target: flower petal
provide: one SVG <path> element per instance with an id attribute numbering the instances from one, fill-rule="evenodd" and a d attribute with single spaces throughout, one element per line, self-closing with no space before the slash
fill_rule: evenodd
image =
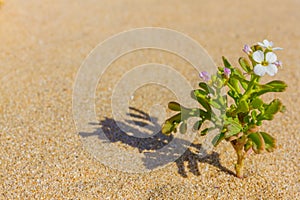
<path id="1" fill-rule="evenodd" d="M 245 44 L 243 48 L 243 50 L 246 54 L 250 54 L 252 51 L 251 47 L 249 45 Z"/>
<path id="2" fill-rule="evenodd" d="M 272 63 L 276 65 L 276 67 L 281 67 L 282 69 L 283 65 L 282 62 L 279 60 L 278 60 L 274 63 Z"/>
<path id="3" fill-rule="evenodd" d="M 264 43 L 265 47 L 269 47 L 271 43 L 270 41 L 269 43 L 269 41 L 265 39 L 264 41 L 263 39 L 263 45 Z"/>
<path id="4" fill-rule="evenodd" d="M 260 50 L 256 51 L 253 53 L 253 59 L 258 63 L 260 63 L 264 61 L 264 53 Z"/>
<path id="5" fill-rule="evenodd" d="M 275 63 L 277 60 L 277 58 L 276 54 L 272 52 L 268 52 L 266 55 L 266 61 L 270 63 Z"/>
<path id="6" fill-rule="evenodd" d="M 231 73 L 231 70 L 230 69 L 225 67 L 224 70 L 224 75 L 227 77 L 229 77 Z"/>
<path id="7" fill-rule="evenodd" d="M 262 66 L 261 64 L 257 64 L 254 68 L 254 73 L 259 76 L 264 76 L 266 72 L 267 68 L 266 70 L 266 67 Z"/>
<path id="8" fill-rule="evenodd" d="M 275 51 L 276 50 L 283 50 L 283 48 L 279 47 L 275 47 L 271 49 Z"/>
<path id="9" fill-rule="evenodd" d="M 211 78 L 209 73 L 205 71 L 202 72 L 201 71 L 199 75 L 200 77 L 201 78 L 206 82 L 210 80 L 210 78 Z"/>
<path id="10" fill-rule="evenodd" d="M 257 44 L 262 47 L 266 47 L 265 46 L 263 43 L 259 42 Z"/>
<path id="11" fill-rule="evenodd" d="M 267 45 L 267 48 L 272 48 L 273 46 L 273 42 L 269 41 L 270 40 L 265 40 Z"/>
<path id="12" fill-rule="evenodd" d="M 266 68 L 266 72 L 271 76 L 273 76 L 277 73 L 278 69 L 277 69 L 276 65 L 272 64 L 270 64 L 266 67 L 264 68 Z"/>

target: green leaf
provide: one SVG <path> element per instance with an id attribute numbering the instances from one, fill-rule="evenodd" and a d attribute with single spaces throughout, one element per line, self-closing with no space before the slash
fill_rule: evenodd
<path id="1" fill-rule="evenodd" d="M 233 76 L 231 77 L 238 80 L 243 88 L 244 89 L 246 90 L 248 88 L 249 82 L 249 81 L 245 79 L 245 78 L 240 76 L 236 74 L 230 75 Z"/>
<path id="2" fill-rule="evenodd" d="M 276 88 L 281 92 L 285 90 L 287 86 L 285 82 L 279 80 L 276 80 L 272 81 L 266 84 L 266 86 L 269 86 L 273 88 Z"/>
<path id="3" fill-rule="evenodd" d="M 227 84 L 230 84 L 234 90 L 238 93 L 240 93 L 239 81 L 237 79 L 231 78 L 230 80 L 229 78 L 229 83 Z"/>
<path id="4" fill-rule="evenodd" d="M 246 60 L 248 59 L 243 58 L 242 56 L 239 60 L 240 65 L 247 73 L 251 71 L 251 67 L 248 61 Z"/>
<path id="5" fill-rule="evenodd" d="M 257 117 L 257 113 L 256 110 L 254 110 L 251 112 L 251 116 L 254 121 L 256 121 Z"/>
<path id="6" fill-rule="evenodd" d="M 256 98 L 252 100 L 251 104 L 252 108 L 256 109 L 260 108 L 263 104 L 263 101 L 258 97 L 256 97 Z"/>
<path id="7" fill-rule="evenodd" d="M 175 102 L 170 102 L 168 103 L 168 107 L 170 110 L 177 111 L 181 111 L 181 107 L 179 103 Z"/>
<path id="8" fill-rule="evenodd" d="M 210 128 L 207 128 L 201 131 L 201 136 L 202 136 L 206 135 L 209 129 Z"/>
<path id="9" fill-rule="evenodd" d="M 235 91 L 231 90 L 230 90 L 226 93 L 236 101 L 239 97 L 239 96 Z"/>
<path id="10" fill-rule="evenodd" d="M 278 99 L 274 99 L 267 107 L 265 111 L 265 114 L 269 114 L 273 115 L 277 113 L 279 111 L 280 111 L 282 104 L 280 100 Z"/>
<path id="11" fill-rule="evenodd" d="M 211 99 L 207 99 L 206 97 L 207 95 L 203 90 L 197 89 L 199 90 L 194 90 L 191 95 L 193 99 L 197 100 L 209 113 L 211 110 L 211 109 L 210 105 L 218 109 L 222 107 L 215 101 Z"/>
<path id="12" fill-rule="evenodd" d="M 171 123 L 171 124 L 176 123 L 180 123 L 182 119 L 181 118 L 181 113 L 179 113 L 175 115 L 166 120 L 167 121 Z"/>
<path id="13" fill-rule="evenodd" d="M 236 68 L 235 67 L 233 71 L 234 73 L 235 74 L 241 78 L 245 78 L 244 74 L 243 73 L 240 69 Z"/>
<path id="14" fill-rule="evenodd" d="M 213 138 L 212 143 L 215 147 L 224 139 L 225 139 L 225 133 L 221 133 L 217 135 Z"/>
<path id="15" fill-rule="evenodd" d="M 211 107 L 209 103 L 208 103 L 206 99 L 205 100 L 201 98 L 197 98 L 197 101 L 205 108 L 207 112 L 211 112 Z"/>
<path id="16" fill-rule="evenodd" d="M 203 122 L 200 120 L 196 122 L 193 126 L 193 130 L 199 130 L 201 127 Z"/>
<path id="17" fill-rule="evenodd" d="M 278 112 L 284 113 L 286 110 L 286 106 L 282 105 L 280 111 Z"/>
<path id="18" fill-rule="evenodd" d="M 241 100 L 238 105 L 236 112 L 239 113 L 241 112 L 242 113 L 248 112 L 249 110 L 249 106 L 246 100 Z"/>
<path id="19" fill-rule="evenodd" d="M 168 121 L 166 121 L 163 125 L 161 130 L 163 134 L 168 135 L 169 135 L 174 131 L 175 125 Z"/>
<path id="20" fill-rule="evenodd" d="M 238 119 L 236 118 L 234 118 L 234 119 L 230 117 L 231 118 L 226 118 L 224 122 L 224 124 L 227 128 L 227 130 L 225 134 L 225 138 L 228 138 L 239 133 L 240 131 L 241 133 L 242 128 L 241 124 L 240 124 Z"/>
<path id="21" fill-rule="evenodd" d="M 187 130 L 187 122 L 185 121 L 183 121 L 180 126 L 179 129 L 179 130 L 181 134 L 185 134 Z"/>
<path id="22" fill-rule="evenodd" d="M 253 143 L 252 148 L 254 152 L 258 154 L 262 152 L 265 148 L 265 144 L 264 139 L 260 133 L 258 132 L 254 132 L 256 133 L 252 133 L 248 135 L 248 139 L 249 137 Z"/>
<path id="23" fill-rule="evenodd" d="M 276 147 L 276 139 L 275 139 L 270 135 L 269 134 L 264 132 L 260 132 L 260 133 L 262 136 L 264 140 L 265 144 L 265 149 L 269 152 L 275 151 L 274 150 Z"/>
<path id="24" fill-rule="evenodd" d="M 260 95 L 270 92 L 281 92 L 285 91 L 285 90 L 287 86 L 283 81 L 275 80 L 273 81 L 272 81 L 264 85 L 259 85 L 258 90 L 256 93 L 256 95 L 260 96 Z"/>
<path id="25" fill-rule="evenodd" d="M 192 95 L 193 96 L 194 94 L 195 97 L 199 97 L 205 99 L 208 94 L 206 91 L 199 89 L 195 89 L 197 90 L 193 90 Z"/>
<path id="26" fill-rule="evenodd" d="M 223 56 L 222 55 L 222 59 L 225 67 L 230 69 L 233 70 L 233 67 L 232 66 L 227 59 Z"/>
<path id="27" fill-rule="evenodd" d="M 244 149 L 246 153 L 250 148 L 251 148 L 253 144 L 251 140 L 248 140 L 244 146 Z"/>
<path id="28" fill-rule="evenodd" d="M 199 85 L 199 87 L 203 89 L 205 91 L 207 92 L 205 93 L 210 93 L 215 92 L 204 82 L 200 82 Z"/>
<path id="29" fill-rule="evenodd" d="M 257 118 L 259 121 L 264 120 L 271 120 L 275 117 L 273 116 L 282 109 L 282 104 L 280 100 L 278 99 L 276 99 L 272 101 L 269 105 L 265 105 L 264 108 L 264 113 L 263 111 L 260 115 L 259 114 Z"/>

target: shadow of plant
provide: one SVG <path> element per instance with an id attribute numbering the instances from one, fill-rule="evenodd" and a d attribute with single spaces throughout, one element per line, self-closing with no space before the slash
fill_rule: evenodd
<path id="1" fill-rule="evenodd" d="M 201 175 L 200 174 L 198 163 L 206 163 L 216 167 L 221 170 L 221 171 L 234 176 L 236 175 L 230 170 L 223 166 L 220 162 L 219 154 L 215 152 L 213 152 L 209 154 L 204 157 L 200 157 L 198 154 L 191 150 L 191 148 L 195 148 L 196 152 L 200 150 L 201 148 L 201 144 L 196 144 L 192 143 L 187 151 L 179 158 L 175 161 L 178 168 L 178 172 L 181 176 L 186 177 L 187 177 L 187 170 L 184 163 L 186 162 L 188 163 L 187 165 L 188 171 L 197 176 Z"/>
<path id="2" fill-rule="evenodd" d="M 176 138 L 172 135 L 168 136 L 161 133 L 160 129 L 161 125 L 157 122 L 157 118 L 151 117 L 146 113 L 136 108 L 130 107 L 128 115 L 131 120 L 127 119 L 123 122 L 117 122 L 113 119 L 109 118 L 102 119 L 99 124 L 91 123 L 89 125 L 100 125 L 103 132 L 108 140 L 113 143 L 118 142 L 125 144 L 138 149 L 140 153 L 144 153 L 145 157 L 144 164 L 147 169 L 154 169 L 160 166 L 163 166 L 171 162 L 175 162 L 178 168 L 178 173 L 183 177 L 187 177 L 187 170 L 185 167 L 185 163 L 187 162 L 188 171 L 197 176 L 201 174 L 197 163 L 206 163 L 214 166 L 218 168 L 222 171 L 229 174 L 234 175 L 234 173 L 221 165 L 219 155 L 218 153 L 214 152 L 203 157 L 199 157 L 198 153 L 201 148 L 201 144 L 189 143 L 191 142 Z M 99 135 L 99 128 L 94 133 L 86 133 L 82 132 L 79 134 L 83 137 L 87 137 L 95 135 L 98 135 L 100 140 L 105 139 Z M 141 132 L 147 130 L 149 137 L 141 138 L 135 136 L 135 134 L 140 134 Z M 186 151 L 181 156 L 177 154 L 179 148 L 186 148 Z M 171 142 L 176 145 L 167 145 Z M 164 151 L 159 151 L 163 148 L 167 149 Z M 128 130 L 128 132 L 124 132 L 123 129 Z M 165 158 L 167 153 L 167 159 L 159 160 Z"/>

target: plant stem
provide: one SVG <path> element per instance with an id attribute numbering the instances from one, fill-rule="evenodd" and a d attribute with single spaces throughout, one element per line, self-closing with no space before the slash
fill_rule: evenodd
<path id="1" fill-rule="evenodd" d="M 237 163 L 235 164 L 236 176 L 239 178 L 243 178 L 244 176 L 243 169 L 244 171 L 244 164 L 245 154 L 243 149 L 244 147 L 244 143 L 243 139 L 239 139 L 231 142 L 231 143 L 235 150 L 237 155 Z"/>
<path id="2" fill-rule="evenodd" d="M 243 150 L 236 152 L 237 154 L 237 164 L 235 166 L 236 174 L 238 178 L 243 178 L 244 176 L 243 169 L 244 171 L 244 155 Z"/>

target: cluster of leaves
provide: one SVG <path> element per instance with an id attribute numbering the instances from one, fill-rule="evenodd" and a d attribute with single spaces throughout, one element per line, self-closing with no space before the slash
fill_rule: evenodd
<path id="1" fill-rule="evenodd" d="M 263 132 L 259 132 L 257 127 L 262 125 L 263 120 L 272 120 L 275 114 L 285 109 L 279 98 L 267 103 L 262 100 L 261 95 L 271 92 L 283 92 L 287 86 L 283 81 L 276 80 L 263 84 L 258 83 L 261 77 L 252 72 L 257 63 L 249 53 L 248 59 L 241 57 L 239 63 L 243 71 L 233 67 L 224 56 L 223 58 L 224 68 L 219 68 L 216 74 L 212 76 L 209 81 L 199 83 L 199 88 L 193 91 L 191 96 L 200 103 L 198 108 L 187 108 L 175 102 L 169 102 L 168 108 L 178 113 L 166 120 L 162 128 L 163 134 L 170 134 L 175 133 L 178 129 L 182 133 L 187 132 L 187 120 L 192 117 L 198 117 L 198 121 L 194 124 L 193 129 L 198 130 L 201 135 L 206 135 L 211 130 L 218 129 L 219 133 L 212 141 L 214 146 L 218 145 L 222 140 L 226 140 L 236 144 L 238 143 L 243 145 L 243 151 L 246 152 L 251 149 L 256 153 L 260 153 L 264 150 L 271 152 L 276 146 L 276 140 L 270 134 Z M 202 124 L 206 121 L 210 121 L 213 126 L 204 129 L 200 131 Z M 252 52 L 259 50 L 263 51 L 262 47 L 255 45 L 250 48 Z M 228 105 L 228 97 L 232 98 L 234 103 Z M 263 52 L 266 54 L 272 50 L 267 49 Z M 223 88 L 228 92 L 222 95 Z"/>

